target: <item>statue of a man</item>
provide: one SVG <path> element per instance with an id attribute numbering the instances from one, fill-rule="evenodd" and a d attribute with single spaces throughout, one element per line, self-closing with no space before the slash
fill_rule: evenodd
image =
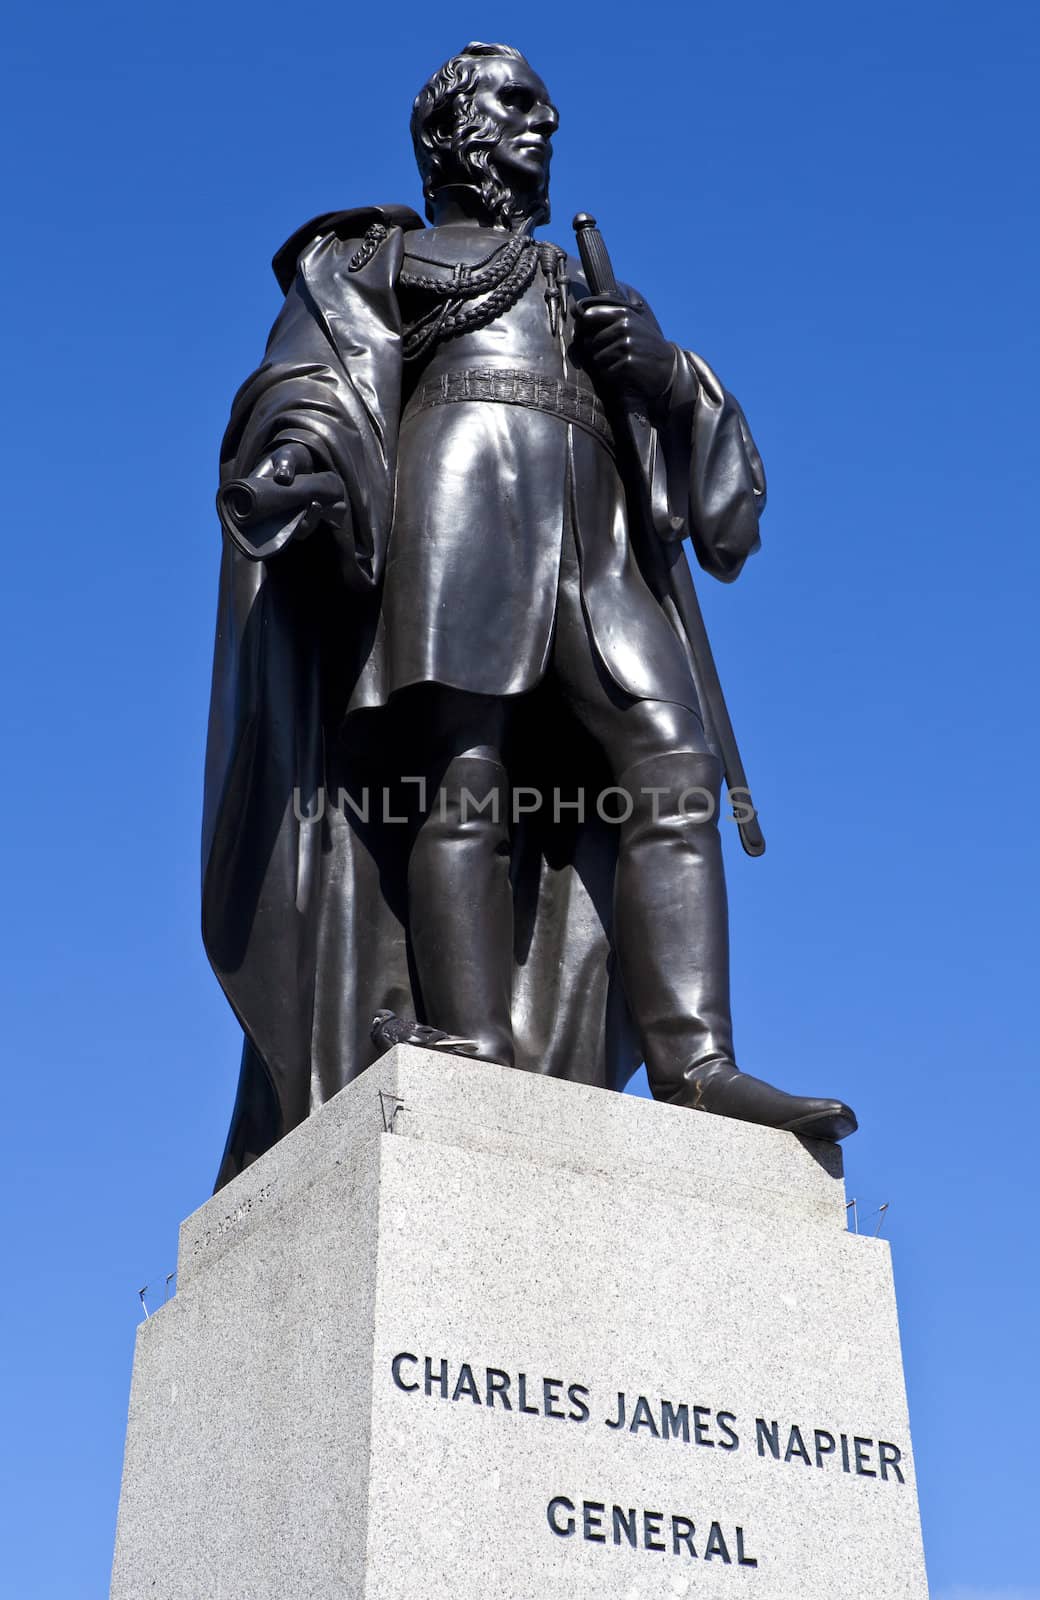
<path id="1" fill-rule="evenodd" d="M 792 1096 L 738 1070 L 731 1035 L 726 900 L 718 825 L 720 766 L 706 736 L 687 639 L 661 585 L 648 504 L 666 498 L 665 528 L 689 531 L 701 567 L 729 582 L 756 548 L 766 484 L 743 412 L 701 359 L 668 343 L 639 295 L 591 296 L 578 261 L 532 235 L 548 218 L 549 147 L 559 119 L 546 86 L 516 49 L 473 43 L 433 75 L 415 100 L 412 128 L 430 226 L 400 205 L 330 213 L 302 227 L 274 259 L 286 300 L 260 367 L 237 394 L 222 453 L 224 545 L 208 757 L 203 927 L 209 955 L 247 1038 L 223 1182 L 370 1064 L 388 1038 L 431 1038 L 482 1059 L 619 1089 L 642 1058 L 656 1099 L 826 1138 L 841 1138 L 857 1124 L 841 1101 Z M 625 449 L 615 424 L 622 411 L 634 421 L 635 449 Z"/>

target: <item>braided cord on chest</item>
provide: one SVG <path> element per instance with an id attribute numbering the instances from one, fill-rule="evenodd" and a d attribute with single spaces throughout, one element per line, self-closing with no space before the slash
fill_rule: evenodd
<path id="1" fill-rule="evenodd" d="M 464 263 L 428 263 L 441 268 L 439 272 L 425 273 L 418 270 L 414 261 L 405 260 L 399 280 L 403 287 L 440 297 L 459 299 L 469 298 L 497 288 L 515 268 L 520 256 L 533 247 L 533 241 L 523 235 L 513 235 L 502 245 L 498 245 L 485 257 L 471 265 Z"/>
<path id="2" fill-rule="evenodd" d="M 471 279 L 461 294 L 450 280 L 438 280 L 436 290 L 425 290 L 438 296 L 441 302 L 406 327 L 403 343 L 404 358 L 408 361 L 415 359 L 433 345 L 488 325 L 519 300 L 531 283 L 539 265 L 538 249 L 534 242 L 525 237 L 510 242 L 495 254 L 502 257 L 507 250 L 511 252 L 504 264 L 500 261 L 494 262 L 494 282 L 488 293 L 470 288 Z M 419 287 L 402 273 L 401 283 L 407 288 Z"/>

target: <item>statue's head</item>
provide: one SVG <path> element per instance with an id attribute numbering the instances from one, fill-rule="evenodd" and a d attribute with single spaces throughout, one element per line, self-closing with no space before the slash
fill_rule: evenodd
<path id="1" fill-rule="evenodd" d="M 446 188 L 475 190 L 490 221 L 515 228 L 529 219 L 532 226 L 549 218 L 548 184 L 552 134 L 560 121 L 544 84 L 519 51 L 507 45 L 474 42 L 443 65 L 426 83 L 414 102 L 411 125 L 414 148 L 423 182 L 427 216 L 433 220 L 436 195 Z"/>

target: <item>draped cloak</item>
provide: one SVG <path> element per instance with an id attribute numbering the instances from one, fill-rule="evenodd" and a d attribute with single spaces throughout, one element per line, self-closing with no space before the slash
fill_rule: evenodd
<path id="1" fill-rule="evenodd" d="M 397 287 L 406 233 L 423 223 L 405 207 L 328 214 L 298 231 L 274 260 L 286 298 L 260 367 L 236 395 L 221 455 L 221 483 L 250 474 L 276 441 L 298 437 L 314 446 L 346 485 L 348 516 L 301 541 L 289 521 L 260 531 L 266 558 L 226 524 L 220 579 L 204 803 L 202 917 L 206 952 L 246 1035 L 239 1085 L 218 1188 L 372 1063 L 371 1018 L 381 1008 L 422 1017 L 408 943 L 405 874 L 415 796 L 405 790 L 413 702 L 385 682 L 384 578 L 394 514 L 403 378 L 401 312 Z M 513 1015 L 517 1066 L 572 1080 L 621 1089 L 641 1055 L 610 953 L 615 829 L 596 815 L 563 806 L 515 819 L 511 846 L 515 913 Z M 620 539 L 677 640 L 694 686 L 693 664 L 666 578 L 688 532 L 701 566 L 728 582 L 756 547 L 765 487 L 760 461 L 740 408 L 699 357 L 681 351 L 666 414 L 653 425 L 637 417 L 626 485 L 631 541 Z M 600 756 L 544 685 L 520 696 L 506 757 L 513 783 L 547 794 L 610 784 Z M 619 580 L 609 561 L 587 562 L 603 590 Z M 384 231 L 375 250 L 364 236 L 375 223 Z M 664 686 L 659 698 L 690 698 Z"/>

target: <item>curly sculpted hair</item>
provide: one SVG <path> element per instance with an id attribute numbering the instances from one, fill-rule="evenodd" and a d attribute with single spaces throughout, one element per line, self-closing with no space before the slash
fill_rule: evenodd
<path id="1" fill-rule="evenodd" d="M 520 61 L 529 65 L 520 51 L 508 45 L 473 41 L 432 75 L 415 99 L 411 119 L 411 132 L 425 197 L 427 218 L 433 220 L 433 200 L 440 189 L 450 184 L 465 184 L 476 188 L 495 221 L 511 228 L 529 217 L 534 225 L 549 219 L 547 176 L 537 193 L 517 195 L 503 183 L 491 167 L 489 158 L 501 134 L 496 121 L 477 112 L 472 94 L 479 80 L 482 60 L 491 57 Z"/>

